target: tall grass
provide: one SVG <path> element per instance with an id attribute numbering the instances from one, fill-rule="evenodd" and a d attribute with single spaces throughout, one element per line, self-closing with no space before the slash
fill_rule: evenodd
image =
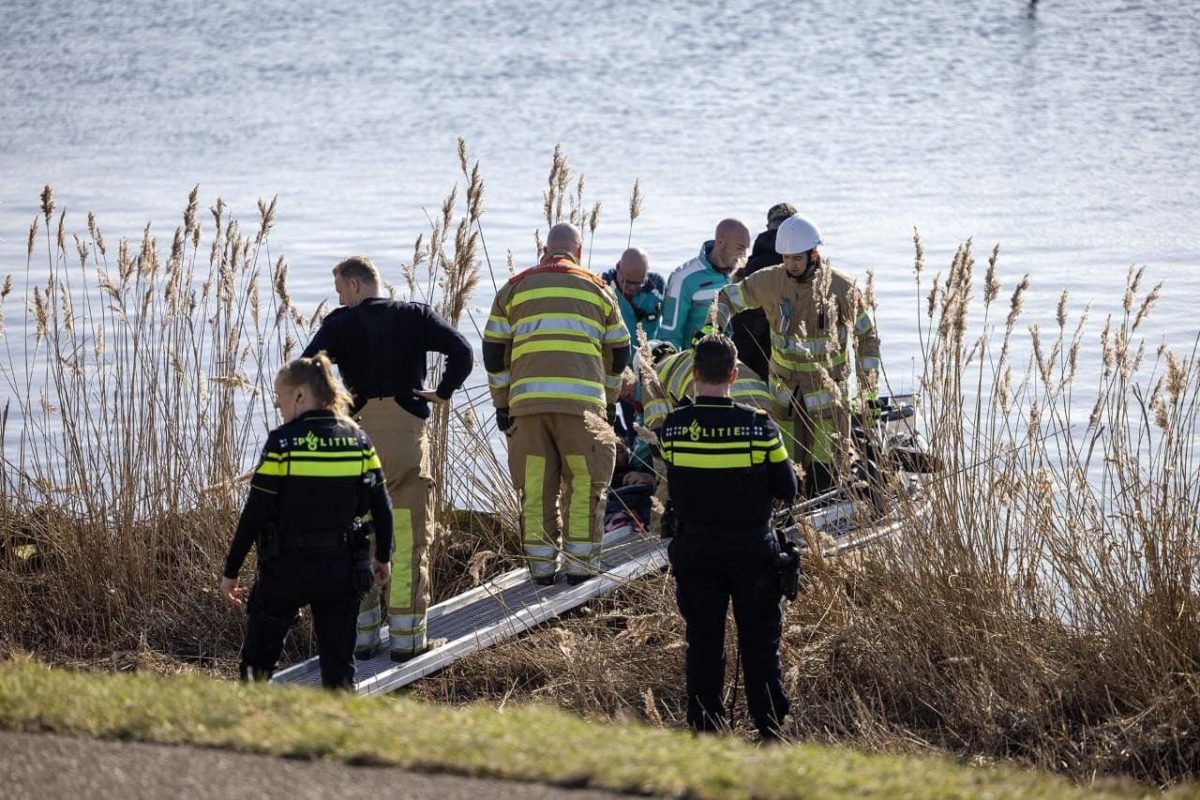
<path id="1" fill-rule="evenodd" d="M 911 506 L 904 534 L 848 561 L 809 561 L 809 588 L 787 611 L 783 656 L 787 689 L 796 702 L 791 736 L 853 742 L 864 748 L 939 748 L 974 758 L 1014 758 L 1084 779 L 1116 772 L 1164 784 L 1200 775 L 1200 621 L 1195 570 L 1200 479 L 1197 468 L 1197 352 L 1178 354 L 1163 346 L 1150 355 L 1138 335 L 1162 290 L 1143 287 L 1144 271 L 1131 269 L 1118 312 L 1093 325 L 1087 309 L 1074 313 L 1064 292 L 1050 321 L 1024 321 L 1029 277 L 1004 290 L 998 276 L 999 248 L 991 252 L 981 285 L 977 287 L 972 244 L 961 246 L 947 271 L 930 281 L 918 237 L 915 281 L 921 307 L 925 427 L 944 470 L 927 481 L 928 506 Z M 588 714 L 629 715 L 674 725 L 683 718 L 682 643 L 667 576 L 627 589 L 578 616 L 457 665 L 415 688 L 425 697 L 448 701 L 540 697 Z M 736 654 L 731 640 L 728 654 L 731 674 Z"/>
<path id="2" fill-rule="evenodd" d="M 1200 605 L 1197 601 L 1197 353 L 1147 349 L 1140 332 L 1161 291 L 1132 269 L 1117 313 L 1094 321 L 1062 294 L 1052 319 L 1027 320 L 1030 279 L 1002 286 L 995 249 L 980 280 L 971 242 L 961 246 L 946 271 L 930 278 L 918 237 L 914 282 L 920 319 L 925 427 L 944 470 L 928 480 L 926 509 L 912 508 L 904 534 L 849 561 L 809 561 L 809 588 L 787 610 L 783 658 L 787 688 L 796 702 L 791 736 L 853 742 L 864 749 L 933 747 L 975 758 L 1015 758 L 1081 778 L 1111 771 L 1163 783 L 1200 776 Z M 4 647 L 100 664 L 116 650 L 159 651 L 190 661 L 210 659 L 227 675 L 239 641 L 238 620 L 211 591 L 261 435 L 276 422 L 267 391 L 276 366 L 308 338 L 323 309 L 304 316 L 289 299 L 286 263 L 266 251 L 275 204 L 261 204 L 257 231 L 246 236 L 219 201 L 202 227 L 194 191 L 165 263 L 148 228 L 138 243 L 121 242 L 113 264 L 94 219 L 83 236 L 70 235 L 49 191 L 29 236 L 24 328 L 6 331 L 4 458 L 0 465 L 0 611 Z M 586 714 L 681 725 L 683 644 L 669 576 L 635 583 L 551 626 L 461 662 L 411 690 L 441 701 L 541 698 Z M 500 453 L 486 389 L 473 383 L 430 423 L 440 529 L 434 550 L 436 597 L 445 597 L 517 563 L 517 507 Z M 460 144 L 465 206 L 452 191 L 398 273 L 392 293 L 429 302 L 456 325 L 476 325 L 469 301 L 484 264 L 497 284 L 483 236 L 483 180 Z M 561 151 L 556 151 L 544 200 L 547 225 L 568 218 L 595 232 L 600 206 L 588 204 Z M 634 187 L 629 224 L 640 210 L 640 186 Z"/>
<path id="3" fill-rule="evenodd" d="M 49 186 L 28 236 L 23 337 L 4 336 L 7 357 L 0 370 L 9 398 L 4 407 L 4 457 L 0 464 L 0 602 L 4 638 L 21 647 L 82 655 L 141 644 L 198 659 L 230 648 L 232 627 L 209 588 L 235 519 L 246 472 L 274 410 L 270 387 L 274 371 L 313 322 L 294 307 L 286 291 L 286 261 L 271 263 L 267 243 L 276 205 L 260 201 L 257 229 L 245 232 L 219 198 L 203 223 L 196 189 L 190 193 L 183 218 L 165 254 L 147 225 L 139 241 L 120 240 L 112 249 L 90 213 L 85 234 L 68 232 L 66 210 L 58 212 Z"/>

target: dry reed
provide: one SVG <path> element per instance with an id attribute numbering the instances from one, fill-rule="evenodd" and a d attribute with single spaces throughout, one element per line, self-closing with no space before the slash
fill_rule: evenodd
<path id="1" fill-rule="evenodd" d="M 1150 357 L 1136 334 L 1162 292 L 1141 292 L 1143 270 L 1130 270 L 1120 311 L 1089 339 L 1086 309 L 1072 328 L 1068 295 L 1061 296 L 1053 318 L 1021 325 L 1030 278 L 1019 279 L 1004 304 L 995 248 L 976 296 L 971 242 L 960 246 L 947 272 L 929 278 L 920 236 L 914 230 L 916 303 L 924 368 L 921 379 L 927 430 L 943 469 L 928 482 L 929 509 L 913 509 L 904 536 L 847 561 L 811 561 L 808 588 L 787 610 L 783 652 L 786 687 L 796 703 L 790 736 L 852 743 L 861 748 L 941 749 L 976 759 L 1014 758 L 1083 779 L 1116 772 L 1163 784 L 1200 777 L 1200 609 L 1195 562 L 1200 486 L 1195 460 L 1200 401 L 1197 353 L 1160 348 Z M 205 269 L 195 191 L 164 266 L 148 230 L 136 247 L 123 239 L 113 264 L 92 216 L 72 258 L 51 228 L 54 198 L 48 189 L 28 237 L 25 327 L 2 373 L 12 396 L 0 416 L 6 451 L 0 465 L 0 647 L 33 651 L 50 660 L 123 668 L 144 660 L 126 654 L 158 652 L 229 675 L 241 630 L 211 590 L 244 487 L 237 477 L 254 461 L 249 447 L 274 420 L 268 401 L 272 371 L 320 318 L 296 310 L 286 288 L 286 261 L 260 269 L 275 204 L 261 204 L 258 234 L 246 237 L 218 199 Z M 413 688 L 414 694 L 442 701 L 543 699 L 589 715 L 639 718 L 656 725 L 681 725 L 683 644 L 668 576 L 633 583 L 556 623 L 458 663 Z M 517 505 L 500 455 L 486 387 L 472 385 L 436 414 L 431 427 L 440 534 L 434 549 L 435 597 L 444 598 L 518 564 Z M 427 300 L 455 324 L 475 323 L 467 300 L 480 279 L 482 177 L 461 144 L 458 159 L 467 184 L 465 213 L 452 192 L 400 272 L 410 297 Z M 544 199 L 547 225 L 562 220 L 567 201 L 582 215 L 582 182 L 568 199 L 570 165 L 556 147 Z M 46 220 L 47 282 L 29 283 L 40 219 Z M 640 185 L 634 184 L 629 223 L 640 209 Z M 1073 418 L 1079 406 L 1091 409 L 1086 425 Z"/>

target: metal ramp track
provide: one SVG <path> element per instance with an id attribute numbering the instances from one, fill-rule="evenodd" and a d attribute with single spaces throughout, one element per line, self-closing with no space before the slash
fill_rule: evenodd
<path id="1" fill-rule="evenodd" d="M 355 692 L 366 696 L 395 691 L 474 653 L 515 636 L 619 587 L 622 583 L 662 570 L 667 564 L 665 543 L 656 536 L 631 535 L 629 528 L 606 536 L 601 564 L 603 571 L 584 583 L 571 587 L 562 578 L 550 588 L 533 584 L 525 567 L 507 572 L 467 592 L 431 607 L 428 613 L 428 637 L 445 643 L 403 664 L 393 663 L 385 646 L 372 657 L 356 663 Z M 836 544 L 824 551 L 824 556 L 835 556 L 867 545 L 898 532 L 900 523 L 886 517 L 867 529 L 856 528 L 854 504 L 843 500 L 808 511 L 802 518 L 811 526 L 834 537 Z M 275 673 L 271 682 L 320 686 L 319 662 L 315 657 Z M 798 527 L 785 532 L 803 547 L 805 543 Z M 385 624 L 380 633 L 388 633 Z"/>
<path id="2" fill-rule="evenodd" d="M 541 587 L 532 582 L 525 567 L 503 574 L 465 593 L 431 607 L 428 612 L 427 635 L 431 641 L 445 639 L 445 643 L 403 664 L 392 663 L 386 646 L 369 659 L 356 663 L 355 692 L 362 695 L 382 694 L 396 690 L 478 651 L 510 638 L 599 596 L 610 592 L 625 582 L 664 569 L 667 563 L 664 543 L 657 537 L 630 536 L 627 529 L 621 542 L 605 542 L 601 564 L 603 572 L 581 584 L 572 587 L 561 577 L 553 586 Z M 321 677 L 316 657 L 275 673 L 271 682 L 319 686 Z"/>

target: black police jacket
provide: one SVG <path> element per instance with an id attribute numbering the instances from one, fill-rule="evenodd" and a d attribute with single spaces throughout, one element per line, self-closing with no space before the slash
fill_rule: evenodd
<path id="1" fill-rule="evenodd" d="M 375 558 L 383 563 L 390 559 L 392 547 L 392 512 L 379 459 L 367 435 L 354 423 L 323 409 L 306 412 L 271 432 L 251 481 L 251 489 L 226 560 L 224 576 L 236 578 L 251 545 L 267 524 L 275 523 L 281 551 L 344 547 L 355 518 L 370 510 L 376 532 Z"/>
<path id="2" fill-rule="evenodd" d="M 667 466 L 669 495 L 681 536 L 717 538 L 769 532 L 772 499 L 791 501 L 797 494 L 797 481 L 775 424 L 766 413 L 723 397 L 701 396 L 693 402 L 686 401 L 666 417 L 659 434 L 660 452 Z"/>
<path id="3" fill-rule="evenodd" d="M 437 351 L 447 356 L 445 368 L 436 391 L 439 397 L 447 399 L 463 384 L 474 366 L 470 343 L 426 304 L 371 297 L 351 308 L 339 307 L 329 314 L 302 355 L 310 357 L 323 350 L 337 363 L 342 379 L 355 398 L 355 414 L 371 398 L 393 397 L 398 404 L 419 418 L 429 418 L 429 402 L 413 395 L 414 390 L 423 389 L 426 376 L 428 351 Z"/>

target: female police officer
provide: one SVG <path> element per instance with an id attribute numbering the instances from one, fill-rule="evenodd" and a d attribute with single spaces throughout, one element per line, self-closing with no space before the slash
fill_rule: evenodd
<path id="1" fill-rule="evenodd" d="M 221 594 L 231 603 L 241 606 L 247 590 L 239 586 L 238 574 L 251 545 L 258 544 L 258 575 L 248 601 L 248 624 L 241 657 L 242 680 L 268 680 L 276 666 L 285 638 L 301 606 L 312 608 L 323 686 L 348 689 L 353 687 L 356 620 L 360 596 L 373 583 L 388 579 L 392 541 L 391 509 L 378 456 L 366 434 L 346 416 L 352 400 L 322 352 L 311 358 L 298 358 L 280 369 L 275 382 L 276 402 L 285 424 L 270 433 L 251 483 L 251 490 L 229 550 L 221 583 Z M 361 522 L 369 510 L 376 528 L 374 561 L 370 563 Z"/>

